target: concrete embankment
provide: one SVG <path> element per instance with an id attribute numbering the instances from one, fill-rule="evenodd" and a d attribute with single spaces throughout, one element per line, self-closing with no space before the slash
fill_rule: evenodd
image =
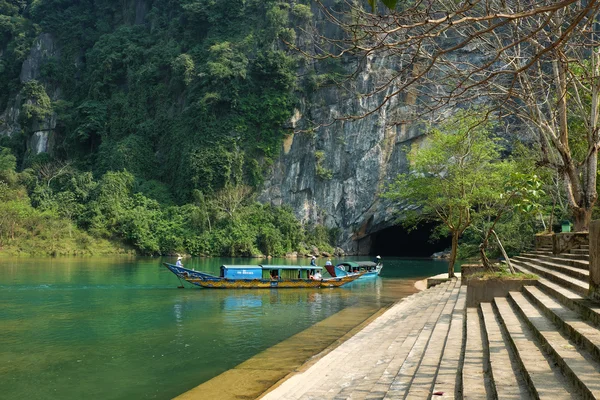
<path id="1" fill-rule="evenodd" d="M 278 382 L 283 381 L 289 374 L 305 370 L 338 346 L 348 340 L 391 307 L 396 300 L 415 293 L 414 282 L 410 280 L 398 280 L 389 284 L 381 295 L 381 302 L 362 304 L 346 308 L 320 322 L 282 342 L 261 352 L 250 359 L 177 397 L 178 400 L 207 399 L 227 400 L 232 399 L 255 399 Z"/>
<path id="2" fill-rule="evenodd" d="M 414 286 L 417 290 L 422 291 L 426 289 L 427 289 L 427 279 L 423 279 L 423 280 L 416 281 L 414 284 Z"/>
<path id="3" fill-rule="evenodd" d="M 291 377 L 262 398 L 267 399 L 283 399 L 386 398 L 402 398 L 407 394 L 426 399 L 437 376 L 442 380 L 442 375 L 437 374 L 440 363 L 444 362 L 447 371 L 455 371 L 458 367 L 466 289 L 461 290 L 460 281 L 454 280 L 413 295 L 396 304 L 351 338 L 322 358 L 307 370 Z M 447 357 L 442 360 L 447 337 L 451 337 L 458 345 L 454 347 L 457 351 L 445 353 Z M 454 393 L 454 377 L 444 380 L 444 391 Z"/>
<path id="4" fill-rule="evenodd" d="M 541 277 L 534 284 L 470 308 L 466 307 L 467 285 L 460 286 L 460 279 L 443 283 L 406 298 L 389 309 L 349 339 L 308 367 L 274 386 L 262 399 L 420 399 L 456 398 L 507 399 L 600 399 L 600 302 L 586 298 L 589 286 L 588 246 L 583 245 L 564 254 L 552 254 L 551 249 L 540 249 L 512 259 L 513 266 L 521 272 L 536 273 Z"/>

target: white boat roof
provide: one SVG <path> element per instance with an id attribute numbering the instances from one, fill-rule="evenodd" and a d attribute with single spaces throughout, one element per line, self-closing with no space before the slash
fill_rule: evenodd
<path id="1" fill-rule="evenodd" d="M 290 265 L 222 265 L 221 268 L 230 269 L 250 269 L 273 270 L 288 269 L 293 270 L 322 270 L 323 268 L 318 266 Z"/>

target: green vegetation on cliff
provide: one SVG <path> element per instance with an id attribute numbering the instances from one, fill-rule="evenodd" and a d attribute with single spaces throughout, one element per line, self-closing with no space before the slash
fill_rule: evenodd
<path id="1" fill-rule="evenodd" d="M 46 254 L 98 254 L 125 251 L 112 243 L 118 242 L 125 243 L 143 254 L 189 253 L 195 255 L 222 255 L 233 256 L 282 255 L 295 251 L 307 254 L 309 245 L 316 245 L 321 249 L 331 251 L 331 233 L 321 226 L 309 227 L 300 225 L 289 208 L 259 204 L 253 201 L 251 188 L 242 185 L 225 187 L 208 199 L 199 191 L 194 191 L 194 202 L 182 206 L 162 204 L 142 194 L 147 182 L 137 181 L 133 174 L 126 171 L 105 173 L 97 181 L 90 172 L 81 172 L 64 163 L 47 163 L 36 165 L 19 173 L 15 172 L 16 159 L 7 148 L 0 148 L 0 249 L 9 253 Z"/>
<path id="2" fill-rule="evenodd" d="M 65 93 L 53 108 L 58 115 L 56 154 L 59 158 L 77 159 L 83 169 L 93 171 L 97 176 L 106 172 L 127 169 L 139 179 L 166 181 L 177 202 L 190 202 L 194 190 L 200 190 L 206 194 L 232 183 L 230 171 L 238 167 L 245 173 L 239 178 L 253 186 L 260 183 L 264 165 L 274 155 L 285 132 L 283 127 L 292 114 L 296 61 L 280 45 L 279 36 L 294 34 L 289 28 L 289 5 L 275 1 L 223 2 L 157 0 L 153 1 L 116 3 L 108 0 L 83 1 L 43 0 L 30 4 L 28 14 L 44 31 L 53 34 L 60 47 L 60 57 L 44 65 L 44 81 L 53 83 Z"/>
<path id="3" fill-rule="evenodd" d="M 3 181 L 6 204 L 27 208 L 27 213 L 65 227 L 51 230 L 61 239 L 76 237 L 119 240 L 146 254 L 181 252 L 208 255 L 248 256 L 258 254 L 279 255 L 316 245 L 331 251 L 329 232 L 322 227 L 303 227 L 288 209 L 255 203 L 252 194 L 279 148 L 294 107 L 297 61 L 286 49 L 280 39 L 293 40 L 295 33 L 290 27 L 310 18 L 310 6 L 272 1 L 145 0 L 117 2 L 106 0 L 24 0 L 19 2 L 0 0 L 0 51 L 5 51 L 0 67 L 0 110 L 4 110 L 13 98 L 19 98 L 21 135 L 0 138 L 0 144 L 13 149 L 17 163 L 2 168 L 12 179 Z M 20 84 L 20 69 L 36 36 L 41 32 L 52 34 L 58 56 L 43 60 L 37 79 Z M 52 155 L 34 155 L 25 144 L 37 126 L 54 113 L 57 118 Z M 13 211 L 10 224 L 0 227 L 3 247 L 35 236 L 35 229 L 14 234 L 8 225 L 24 226 L 23 213 Z M 7 149 L 2 150 L 4 159 L 12 157 Z M 55 253 L 41 245 L 42 252 Z"/>

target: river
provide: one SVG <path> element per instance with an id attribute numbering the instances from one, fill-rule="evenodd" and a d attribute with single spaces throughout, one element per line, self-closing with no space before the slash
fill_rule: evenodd
<path id="1" fill-rule="evenodd" d="M 8 399 L 130 399 L 134 398 L 169 399 L 204 382 L 327 318 L 356 307 L 374 313 L 414 291 L 413 280 L 445 272 L 446 262 L 423 259 L 385 259 L 381 277 L 335 289 L 235 290 L 211 290 L 187 287 L 178 290 L 178 279 L 159 263 L 172 259 L 122 258 L 0 258 L 0 397 Z M 185 267 L 216 273 L 221 264 L 254 264 L 261 260 L 212 258 L 185 260 Z M 290 260 L 265 260 L 265 264 L 294 264 Z M 364 320 L 364 312 L 356 316 L 355 326 Z M 303 259 L 297 263 L 307 264 L 309 260 Z"/>

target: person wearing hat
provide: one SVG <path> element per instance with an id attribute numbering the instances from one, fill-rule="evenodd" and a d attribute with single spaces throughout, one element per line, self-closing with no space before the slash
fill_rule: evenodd
<path id="1" fill-rule="evenodd" d="M 182 257 L 180 256 L 179 255 L 176 262 L 176 266 L 179 267 L 183 267 L 182 263 L 181 259 L 182 261 Z"/>
<path id="2" fill-rule="evenodd" d="M 381 257 L 378 255 L 377 255 L 374 261 L 376 264 L 380 264 L 381 262 Z"/>
<path id="3" fill-rule="evenodd" d="M 316 257 L 313 255 L 311 259 L 310 265 L 313 266 L 317 266 L 316 263 Z"/>
<path id="4" fill-rule="evenodd" d="M 327 266 L 331 266 L 332 264 L 331 260 L 330 259 L 328 260 L 327 261 L 325 265 Z"/>

